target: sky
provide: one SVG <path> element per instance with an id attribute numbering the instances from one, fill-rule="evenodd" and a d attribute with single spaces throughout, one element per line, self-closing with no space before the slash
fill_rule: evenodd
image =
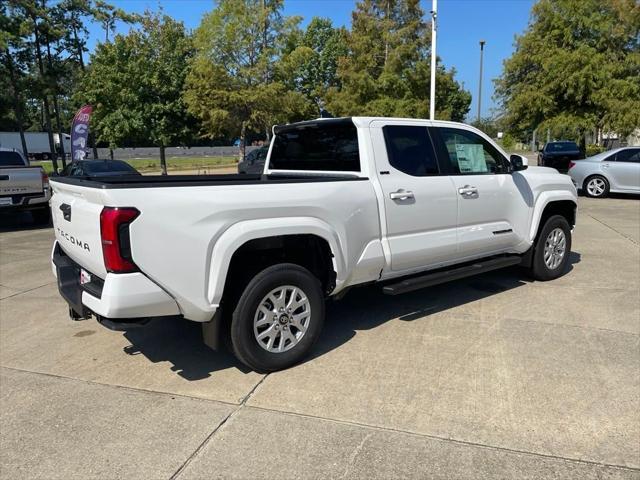
<path id="1" fill-rule="evenodd" d="M 437 32 L 437 53 L 445 67 L 456 69 L 456 78 L 473 95 L 468 120 L 475 120 L 477 115 L 480 56 L 479 41 L 485 39 L 481 116 L 490 116 L 497 106 L 492 98 L 494 90 L 492 80 L 500 75 L 503 61 L 512 54 L 515 37 L 526 29 L 534 0 L 438 0 Z M 214 7 L 214 0 L 111 0 L 110 3 L 130 12 L 142 13 L 146 9 L 157 11 L 160 5 L 167 15 L 183 22 L 188 29 L 196 29 L 203 15 Z M 315 16 L 329 17 L 338 26 L 351 27 L 351 13 L 355 6 L 356 0 L 284 0 L 284 15 L 297 15 L 303 17 L 303 27 Z M 88 46 L 91 52 L 97 42 L 104 39 L 104 33 L 98 25 L 93 25 Z M 426 17 L 430 20 L 431 0 L 420 0 Z M 126 32 L 130 26 L 118 25 L 117 32 Z"/>

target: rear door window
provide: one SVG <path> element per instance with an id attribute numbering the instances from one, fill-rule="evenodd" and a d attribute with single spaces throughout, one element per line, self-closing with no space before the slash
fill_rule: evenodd
<path id="1" fill-rule="evenodd" d="M 640 149 L 626 149 L 628 150 L 623 150 L 617 153 L 616 157 L 616 161 L 621 162 L 640 163 Z"/>
<path id="2" fill-rule="evenodd" d="M 360 172 L 359 148 L 356 127 L 350 119 L 322 120 L 314 122 L 304 122 L 296 125 L 277 127 L 268 168 L 278 170 L 331 171 L 339 171 Z"/>
<path id="3" fill-rule="evenodd" d="M 422 176 L 435 175 L 439 174 L 438 166 L 435 157 L 430 138 L 426 127 L 414 126 L 386 125 L 383 130 L 389 162 L 394 168 L 412 176 Z"/>

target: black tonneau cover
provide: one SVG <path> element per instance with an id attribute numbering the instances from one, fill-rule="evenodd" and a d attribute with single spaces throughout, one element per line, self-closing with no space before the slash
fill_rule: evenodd
<path id="1" fill-rule="evenodd" d="M 66 177 L 51 177 L 50 182 L 83 186 L 90 188 L 115 189 L 167 187 L 245 185 L 268 183 L 278 184 L 287 183 L 300 183 L 368 180 L 368 178 L 350 174 L 337 174 L 327 175 L 315 173 L 308 174 L 273 174 L 269 175 L 235 174 L 201 175 L 152 175 L 146 176 L 134 175 Z"/>

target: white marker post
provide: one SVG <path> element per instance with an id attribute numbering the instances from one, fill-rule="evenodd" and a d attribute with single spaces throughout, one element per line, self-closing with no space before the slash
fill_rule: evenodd
<path id="1" fill-rule="evenodd" d="M 432 19 L 431 32 L 432 36 L 431 57 L 431 65 L 430 96 L 430 119 L 435 120 L 435 88 L 436 68 L 437 62 L 436 45 L 437 27 L 436 29 L 437 11 L 437 0 L 432 0 L 432 9 L 431 13 Z"/>

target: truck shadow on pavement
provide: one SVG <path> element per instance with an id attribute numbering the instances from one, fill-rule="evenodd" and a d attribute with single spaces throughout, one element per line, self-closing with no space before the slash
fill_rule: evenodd
<path id="1" fill-rule="evenodd" d="M 423 319 L 431 315 L 466 305 L 534 282 L 520 267 L 512 267 L 467 278 L 396 296 L 385 295 L 379 286 L 372 286 L 355 289 L 347 294 L 343 300 L 336 302 L 329 301 L 327 305 L 327 314 L 323 334 L 307 361 L 325 354 L 347 342 L 356 335 L 356 331 L 373 329 L 391 320 L 411 321 Z M 574 264 L 580 263 L 581 254 L 571 251 L 566 274 L 570 274 Z"/>
<path id="2" fill-rule="evenodd" d="M 0 213 L 0 232 L 8 232 L 28 230 L 35 230 L 51 228 L 52 224 L 49 222 L 45 224 L 35 222 L 30 212 L 14 212 L 10 213 Z"/>
<path id="3" fill-rule="evenodd" d="M 462 306 L 531 283 L 522 270 L 514 267 L 444 284 L 394 297 L 383 294 L 380 287 L 376 285 L 352 289 L 341 301 L 328 301 L 326 320 L 320 339 L 305 362 L 325 354 L 351 340 L 358 331 L 373 329 L 391 320 L 414 321 L 436 313 Z M 123 334 L 132 345 L 123 348 L 126 354 L 133 355 L 143 355 L 152 363 L 167 362 L 172 364 L 171 370 L 185 379 L 191 381 L 206 379 L 217 371 L 234 367 L 245 373 L 251 372 L 225 349 L 214 351 L 205 346 L 202 340 L 200 323 L 182 320 L 156 319 L 143 328 L 128 331 Z M 567 272 L 572 271 L 573 265 L 580 262 L 580 253 L 571 252 Z"/>
<path id="4" fill-rule="evenodd" d="M 124 336 L 132 344 L 123 349 L 127 355 L 144 355 L 151 363 L 168 362 L 172 364 L 171 370 L 180 376 L 187 380 L 193 381 L 207 378 L 217 371 L 235 367 L 245 373 L 251 372 L 242 364 L 225 348 L 215 351 L 204 345 L 202 337 L 202 328 L 200 323 L 179 319 L 154 319 L 143 328 L 135 329 L 124 332 Z"/>

